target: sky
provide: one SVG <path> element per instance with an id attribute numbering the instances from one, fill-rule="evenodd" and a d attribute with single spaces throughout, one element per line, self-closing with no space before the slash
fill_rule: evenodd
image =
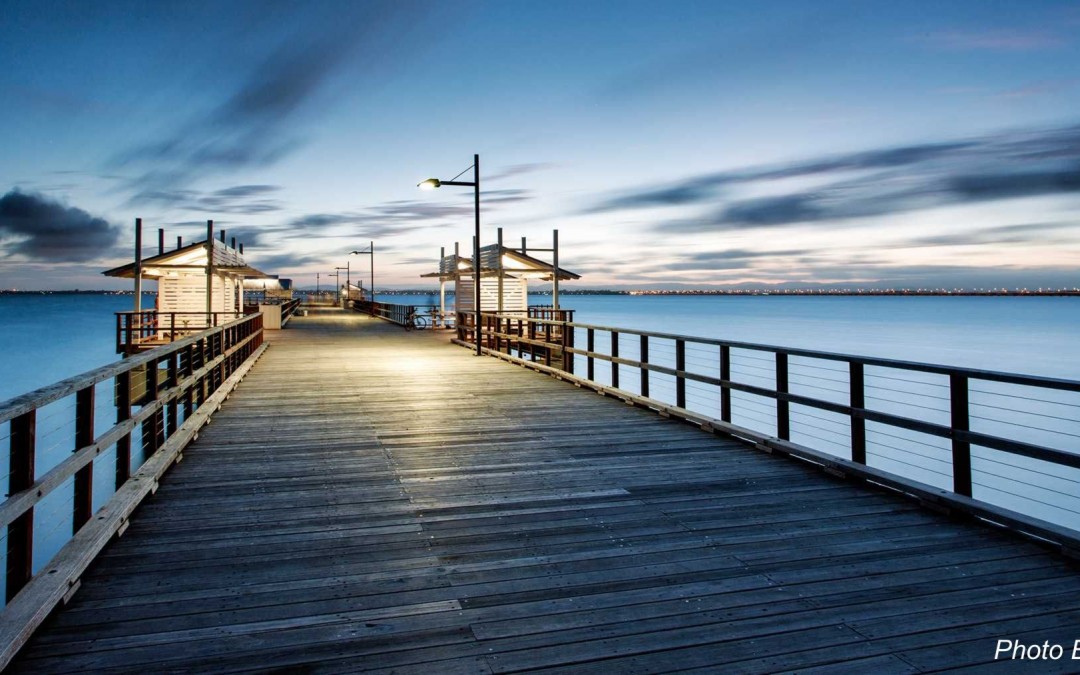
<path id="1" fill-rule="evenodd" d="M 880 287 L 1080 287 L 1080 2 L 672 1 L 247 1 L 166 3 L 6 0 L 0 24 L 0 129 L 0 289 L 120 289 L 131 283 L 99 274 L 133 258 L 134 218 L 143 218 L 148 255 L 156 252 L 157 228 L 165 228 L 167 244 L 204 238 L 206 219 L 243 242 L 249 263 L 310 288 L 340 265 L 368 270 L 368 256 L 348 256 L 374 240 L 377 287 L 430 288 L 440 248 L 471 247 L 473 204 L 470 188 L 416 189 L 425 178 L 451 179 L 480 155 L 482 244 L 493 243 L 500 226 L 508 243 L 548 248 L 558 228 L 561 266 L 583 275 L 576 288 L 704 288 L 769 284 Z"/>

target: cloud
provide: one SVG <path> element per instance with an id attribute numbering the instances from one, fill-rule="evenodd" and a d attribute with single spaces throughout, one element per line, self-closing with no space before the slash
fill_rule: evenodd
<path id="1" fill-rule="evenodd" d="M 669 232 L 701 233 L 723 230 L 779 227 L 827 221 L 842 224 L 846 221 L 940 207 L 1024 198 L 1080 194 L 1080 125 L 1060 128 L 1015 131 L 970 139 L 894 147 L 800 161 L 782 165 L 751 166 L 719 173 L 698 175 L 658 188 L 652 186 L 603 199 L 586 209 L 585 213 L 605 213 L 634 208 L 709 206 L 711 211 L 654 225 L 653 229 Z M 767 195 L 739 199 L 739 188 L 748 188 Z M 790 190 L 782 181 L 801 179 L 801 190 Z"/>
<path id="2" fill-rule="evenodd" d="M 1060 237 L 1061 230 L 1080 230 L 1076 223 L 1066 222 L 1035 223 L 1000 226 L 974 231 L 950 233 L 913 238 L 906 241 L 901 245 L 913 247 L 958 246 L 984 245 L 989 244 L 1054 243 L 1064 240 Z"/>
<path id="3" fill-rule="evenodd" d="M 813 249 L 761 250 L 737 249 L 728 249 L 717 251 L 701 252 L 681 256 L 681 259 L 701 263 L 749 260 L 759 258 L 773 258 L 803 255 L 814 253 Z"/>
<path id="4" fill-rule="evenodd" d="M 693 177 L 662 188 L 651 188 L 628 193 L 602 201 L 587 209 L 586 213 L 601 213 L 633 208 L 690 205 L 716 201 L 719 188 L 749 183 L 821 176 L 846 172 L 901 168 L 941 159 L 970 150 L 976 143 L 972 141 L 952 141 L 950 142 L 907 145 L 802 161 L 787 165 L 754 167 Z"/>
<path id="5" fill-rule="evenodd" d="M 282 208 L 279 202 L 268 196 L 280 190 L 280 186 L 270 185 L 249 184 L 240 185 L 209 192 L 205 192 L 189 189 L 145 189 L 136 193 L 128 200 L 128 204 L 133 206 L 150 205 L 196 212 L 253 215 L 277 212 Z"/>
<path id="6" fill-rule="evenodd" d="M 317 254 L 306 254 L 289 252 L 264 255 L 246 251 L 245 259 L 257 268 L 269 274 L 276 274 L 280 271 L 294 270 L 312 264 L 325 262 L 324 256 Z"/>
<path id="7" fill-rule="evenodd" d="M 551 163 L 527 163 L 523 164 L 511 165 L 502 169 L 491 175 L 483 177 L 483 181 L 497 181 L 541 171 L 548 170 L 556 167 L 558 165 Z"/>
<path id="8" fill-rule="evenodd" d="M 292 218 L 280 230 L 290 232 L 286 236 L 298 238 L 327 235 L 337 228 L 348 226 L 348 236 L 375 239 L 398 236 L 425 229 L 442 228 L 464 223 L 471 223 L 475 212 L 471 197 L 467 203 L 438 203 L 416 200 L 393 200 L 362 210 L 308 214 Z M 495 210 L 505 205 L 523 202 L 533 198 L 530 191 L 518 189 L 505 189 L 481 192 L 481 210 Z"/>
<path id="9" fill-rule="evenodd" d="M 306 116 L 321 113 L 341 90 L 329 84 L 350 62 L 365 69 L 354 74 L 354 81 L 378 79 L 408 52 L 418 51 L 423 41 L 416 33 L 430 6 L 426 3 L 397 3 L 384 0 L 338 6 L 296 5 L 276 23 L 256 24 L 239 37 L 259 58 L 224 89 L 208 89 L 200 83 L 209 106 L 155 139 L 136 144 L 115 155 L 108 165 L 142 171 L 129 184 L 136 190 L 182 187 L 209 173 L 271 166 L 293 153 L 307 141 L 301 128 Z M 228 69 L 235 61 L 230 50 L 211 55 L 214 69 Z M 290 26 L 290 30 L 266 34 L 267 26 Z"/>
<path id="10" fill-rule="evenodd" d="M 120 229 L 102 218 L 93 216 L 82 209 L 66 206 L 42 195 L 11 190 L 0 199 L 0 244 L 6 248 L 9 255 L 15 254 L 38 260 L 58 262 L 81 262 L 91 260 L 107 252 L 117 241 Z"/>

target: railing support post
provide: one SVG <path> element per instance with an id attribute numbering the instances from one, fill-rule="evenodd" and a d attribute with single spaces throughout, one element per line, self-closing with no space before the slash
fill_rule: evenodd
<path id="1" fill-rule="evenodd" d="M 641 364 L 640 371 L 640 388 L 642 397 L 648 397 L 650 393 L 649 387 L 650 375 L 648 367 L 649 355 L 649 344 L 648 335 L 642 334 L 640 337 L 640 350 L 639 359 Z"/>
<path id="2" fill-rule="evenodd" d="M 849 403 L 852 410 L 850 421 L 851 460 L 860 464 L 866 464 L 866 440 L 865 419 L 862 415 L 862 411 L 865 407 L 864 374 L 864 364 L 852 361 L 849 365 Z"/>
<path id="3" fill-rule="evenodd" d="M 789 411 L 790 405 L 788 401 L 783 399 L 783 395 L 788 393 L 788 355 L 778 351 L 775 355 L 776 387 L 778 395 L 776 406 L 777 422 L 777 435 L 782 440 L 790 440 L 790 416 Z"/>
<path id="4" fill-rule="evenodd" d="M 143 422 L 141 438 L 144 458 L 148 458 L 157 451 L 159 444 L 159 438 L 163 426 L 161 422 L 162 411 L 160 408 Z M 157 400 L 159 394 L 158 371 L 158 365 L 156 361 L 150 361 L 145 364 L 145 371 L 146 391 L 141 404 L 146 405 Z"/>
<path id="5" fill-rule="evenodd" d="M 76 396 L 74 451 L 89 446 L 94 442 L 95 386 L 91 385 L 77 391 Z M 93 461 L 90 461 L 87 465 L 77 471 L 74 477 L 73 523 L 72 533 L 77 533 L 82 526 L 91 519 L 92 510 Z"/>
<path id="6" fill-rule="evenodd" d="M 616 359 L 619 355 L 619 333 L 615 331 L 610 331 L 611 347 L 611 356 Z M 619 364 L 614 360 L 611 361 L 611 381 L 612 387 L 617 388 L 619 387 Z"/>
<path id="7" fill-rule="evenodd" d="M 11 420 L 10 429 L 8 497 L 29 488 L 34 484 L 35 461 L 36 410 L 31 410 Z M 7 536 L 6 598 L 9 603 L 32 577 L 33 555 L 33 531 L 34 509 L 30 507 L 8 525 Z"/>
<path id="8" fill-rule="evenodd" d="M 131 416 L 131 371 L 127 370 L 117 375 L 115 381 L 116 420 L 118 424 L 127 421 Z M 131 434 L 127 433 L 116 442 L 115 479 L 114 485 L 116 490 L 120 489 L 130 476 L 131 452 Z"/>
<path id="9" fill-rule="evenodd" d="M 571 350 L 574 346 L 574 328 L 565 322 L 562 326 L 563 369 L 566 373 L 574 374 L 574 360 L 575 354 Z"/>
<path id="10" fill-rule="evenodd" d="M 165 431 L 166 437 L 170 436 L 176 432 L 178 425 L 177 417 L 178 415 L 178 403 L 177 398 L 173 397 L 167 405 L 168 412 Z M 169 387 L 174 388 L 178 386 L 179 382 L 179 375 L 178 354 L 174 352 L 169 356 L 168 363 L 168 383 Z"/>
<path id="11" fill-rule="evenodd" d="M 730 362 L 731 364 L 730 349 L 729 345 L 721 345 L 720 350 L 720 380 L 722 381 L 721 388 L 721 421 L 730 423 L 732 418 L 731 411 L 731 392 L 730 388 L 727 384 L 731 379 Z"/>
<path id="12" fill-rule="evenodd" d="M 954 492 L 961 495 L 971 497 L 972 493 L 971 458 L 969 442 L 957 438 L 957 432 L 970 431 L 968 378 L 963 374 L 950 374 L 951 424 L 953 434 L 952 443 L 952 463 Z"/>
<path id="13" fill-rule="evenodd" d="M 587 379 L 591 381 L 595 379 L 595 360 L 592 355 L 595 351 L 595 328 L 587 328 L 587 342 L 586 349 L 588 353 L 586 361 L 587 369 Z"/>
<path id="14" fill-rule="evenodd" d="M 676 339 L 675 345 L 676 395 L 676 406 L 682 408 L 686 408 L 686 383 L 685 379 L 686 361 L 686 346 L 684 340 Z"/>

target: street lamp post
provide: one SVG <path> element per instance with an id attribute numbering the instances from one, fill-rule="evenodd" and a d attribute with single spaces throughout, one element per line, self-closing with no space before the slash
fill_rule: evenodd
<path id="1" fill-rule="evenodd" d="M 374 316 L 375 289 L 374 282 L 374 242 L 371 241 L 367 250 L 355 250 L 351 252 L 351 255 L 361 255 L 366 254 L 370 256 L 370 277 L 371 315 Z"/>
<path id="2" fill-rule="evenodd" d="M 335 276 L 335 293 L 340 294 L 340 275 L 336 267 L 333 273 L 328 273 L 328 276 Z M 340 295 L 337 300 L 340 301 Z"/>
<path id="3" fill-rule="evenodd" d="M 445 181 L 435 178 L 430 178 L 417 185 L 422 189 L 435 189 L 444 185 L 474 187 L 475 229 L 473 243 L 474 309 L 474 331 L 476 342 L 476 356 L 482 355 L 481 293 L 480 288 L 481 273 L 480 264 L 480 200 L 479 155 L 474 153 L 474 163 L 472 167 L 475 179 L 471 182 L 453 180 Z"/>
<path id="4" fill-rule="evenodd" d="M 347 265 L 343 267 L 335 267 L 335 270 L 346 270 L 345 302 L 345 307 L 348 308 L 348 303 L 350 299 L 351 295 L 350 287 L 351 283 L 349 265 L 348 261 Z"/>

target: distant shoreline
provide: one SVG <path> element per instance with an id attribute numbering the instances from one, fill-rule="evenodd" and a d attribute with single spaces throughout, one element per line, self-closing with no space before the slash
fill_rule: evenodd
<path id="1" fill-rule="evenodd" d="M 1080 297 L 1080 289 L 1034 290 L 1021 289 L 1013 290 L 984 290 L 864 289 L 791 289 L 769 290 L 758 289 L 704 290 L 623 290 L 589 289 L 585 290 L 560 290 L 560 296 L 618 295 L 623 296 L 807 296 L 815 297 L 828 296 L 921 297 Z M 0 296 L 31 295 L 103 295 L 134 296 L 134 291 L 98 290 L 74 290 L 0 290 Z M 438 289 L 387 289 L 377 291 L 378 295 L 432 295 L 438 293 Z M 532 296 L 551 296 L 551 291 L 529 291 Z M 315 293 L 313 289 L 296 289 L 297 294 Z M 446 295 L 454 296 L 453 290 L 448 288 Z M 153 295 L 154 291 L 145 291 L 143 295 Z"/>

